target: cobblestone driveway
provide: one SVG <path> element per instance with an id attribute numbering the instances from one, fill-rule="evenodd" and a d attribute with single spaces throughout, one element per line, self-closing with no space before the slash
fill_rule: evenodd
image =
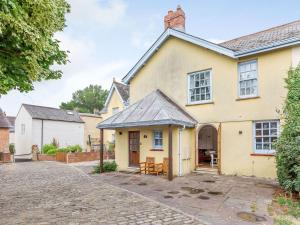
<path id="1" fill-rule="evenodd" d="M 0 165 L 0 224 L 109 224 L 200 224 L 200 222 L 181 212 L 167 206 L 144 197 L 93 179 L 89 176 L 74 167 L 67 165 L 54 162 L 28 162 L 22 163 Z"/>

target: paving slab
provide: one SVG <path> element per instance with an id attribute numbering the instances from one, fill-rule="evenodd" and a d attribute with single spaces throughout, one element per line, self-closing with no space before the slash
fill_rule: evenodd
<path id="1" fill-rule="evenodd" d="M 223 176 L 207 174 L 198 175 L 194 174 L 175 178 L 172 182 L 168 181 L 165 177 L 159 176 L 132 174 L 127 174 L 115 172 L 110 173 L 90 175 L 100 181 L 138 193 L 162 203 L 176 208 L 210 224 L 222 225 L 226 224 L 230 225 L 269 224 L 273 224 L 273 219 L 268 213 L 268 206 L 271 202 L 273 193 L 278 184 L 274 180 L 253 178 L 254 177 Z M 256 222 L 246 221 L 237 216 L 242 212 L 251 213 L 262 220 Z M 92 172 L 92 167 L 75 166 L 87 173 Z"/>

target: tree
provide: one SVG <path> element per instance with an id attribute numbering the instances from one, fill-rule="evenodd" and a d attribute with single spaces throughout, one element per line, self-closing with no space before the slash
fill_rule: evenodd
<path id="1" fill-rule="evenodd" d="M 59 70 L 53 69 L 52 65 L 56 64 L 61 65 L 67 63 L 67 52 L 60 50 L 59 45 L 59 41 L 54 38 L 54 33 L 64 30 L 65 24 L 65 14 L 69 12 L 70 6 L 65 0 L 40 0 L 36 1 L 28 0 L 1 0 L 0 3 L 0 94 L 6 94 L 9 90 L 16 89 L 22 92 L 33 90 L 33 82 L 52 79 L 59 79 L 63 73 Z"/>
<path id="2" fill-rule="evenodd" d="M 91 85 L 81 90 L 77 90 L 72 96 L 72 100 L 66 103 L 62 102 L 60 106 L 61 109 L 74 110 L 76 110 L 82 113 L 94 113 L 94 110 L 101 110 L 103 107 L 108 94 L 108 91 L 103 89 L 100 85 Z"/>
<path id="3" fill-rule="evenodd" d="M 287 79 L 285 81 L 287 85 L 287 90 L 288 90 L 283 111 L 283 116 L 284 122 L 282 131 L 280 136 L 276 144 L 276 156 L 277 170 L 278 180 L 281 186 L 285 189 L 289 191 L 295 191 L 300 192 L 300 63 L 297 67 L 289 70 Z"/>

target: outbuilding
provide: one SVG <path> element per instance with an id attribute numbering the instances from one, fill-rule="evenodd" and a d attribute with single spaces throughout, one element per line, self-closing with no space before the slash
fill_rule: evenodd
<path id="1" fill-rule="evenodd" d="M 84 146 L 84 121 L 80 117 L 79 113 L 75 111 L 64 110 L 56 108 L 25 104 L 22 104 L 15 121 L 15 145 L 16 151 L 15 155 L 24 158 L 31 158 L 32 148 L 35 144 L 41 152 L 42 146 L 46 144 L 52 143 L 54 138 L 59 145 L 59 147 L 65 147 L 71 145 L 77 145 Z"/>

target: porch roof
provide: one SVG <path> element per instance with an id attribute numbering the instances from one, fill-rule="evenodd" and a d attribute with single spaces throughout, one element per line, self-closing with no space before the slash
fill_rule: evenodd
<path id="1" fill-rule="evenodd" d="M 97 128 L 101 129 L 110 129 L 132 127 L 150 126 L 161 125 L 176 125 L 180 126 L 193 127 L 196 125 L 197 121 L 191 116 L 168 97 L 164 93 L 157 89 L 139 101 L 129 106 L 122 111 L 110 117 L 97 125 Z"/>

